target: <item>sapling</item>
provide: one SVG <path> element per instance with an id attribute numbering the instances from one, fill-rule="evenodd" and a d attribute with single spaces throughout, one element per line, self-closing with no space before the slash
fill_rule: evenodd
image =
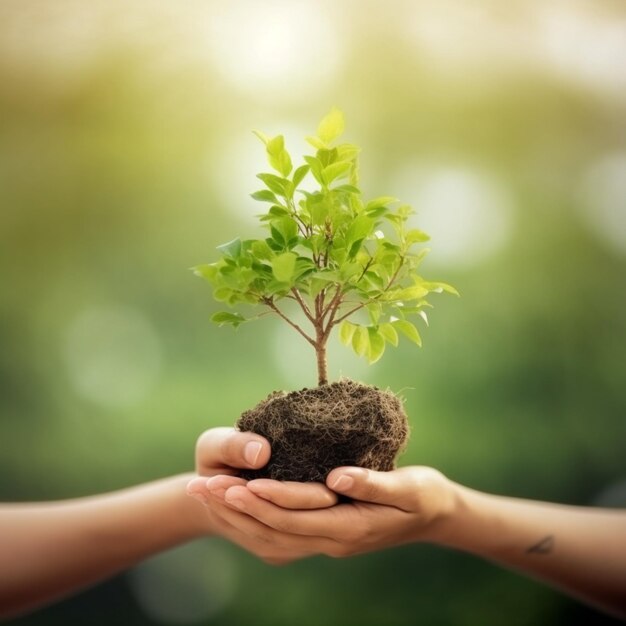
<path id="1" fill-rule="evenodd" d="M 409 430 L 401 403 L 393 394 L 347 380 L 328 383 L 327 344 L 335 327 L 339 327 L 339 339 L 372 364 L 381 358 L 387 345 L 397 346 L 401 335 L 421 347 L 421 337 L 414 320 L 428 321 L 426 309 L 432 307 L 426 298 L 433 292 L 458 293 L 447 283 L 424 280 L 417 271 L 429 249 L 417 246 L 429 240 L 429 235 L 406 224 L 413 210 L 393 197 L 383 196 L 365 201 L 359 188 L 357 145 L 336 142 L 344 130 L 344 115 L 335 107 L 321 120 L 315 136 L 306 137 L 315 154 L 304 156 L 304 163 L 294 168 L 282 134 L 273 137 L 254 131 L 264 145 L 272 172 L 257 174 L 264 187 L 251 196 L 270 207 L 258 217 L 268 236 L 258 239 L 235 239 L 217 248 L 221 255 L 217 262 L 192 268 L 212 285 L 215 299 L 232 307 L 250 305 L 255 311 L 247 315 L 235 310 L 217 312 L 211 318 L 216 324 L 238 326 L 267 315 L 279 316 L 312 347 L 316 355 L 318 387 L 288 394 L 276 391 L 254 409 L 244 413 L 238 423 L 240 429 L 253 430 L 269 438 L 273 452 L 269 465 L 259 473 L 248 473 L 247 477 L 263 475 L 289 480 L 321 480 L 336 465 L 356 464 L 384 470 L 392 469 L 395 457 L 406 441 Z M 303 180 L 314 181 L 314 191 L 302 188 Z"/>

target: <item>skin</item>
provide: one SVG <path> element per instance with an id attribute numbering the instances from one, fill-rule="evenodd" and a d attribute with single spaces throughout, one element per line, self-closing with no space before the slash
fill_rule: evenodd
<path id="1" fill-rule="evenodd" d="M 359 468 L 346 467 L 333 470 L 328 476 L 327 486 L 337 493 L 351 497 L 351 502 L 317 510 L 302 510 L 304 502 L 298 486 L 265 479 L 246 482 L 227 476 L 216 476 L 204 481 L 202 492 L 221 499 L 228 506 L 249 516 L 239 527 L 253 540 L 284 546 L 297 553 L 298 547 L 333 557 L 345 557 L 413 542 L 428 542 L 472 553 L 538 579 L 615 616 L 626 618 L 626 511 L 568 506 L 503 497 L 482 493 L 452 482 L 435 469 L 423 467 L 409 467 L 382 473 Z M 260 522 L 263 527 L 253 526 L 252 520 Z"/>
<path id="2" fill-rule="evenodd" d="M 454 483 L 432 468 L 410 467 L 384 473 L 357 468 L 337 468 L 328 475 L 327 485 L 278 482 L 264 479 L 247 482 L 233 475 L 237 468 L 258 468 L 266 464 L 271 453 L 268 441 L 256 435 L 226 428 L 209 430 L 199 438 L 196 451 L 196 475 L 183 474 L 114 493 L 61 502 L 0 505 L 0 617 L 12 616 L 62 597 L 119 572 L 154 553 L 202 536 L 221 535 L 269 563 L 282 564 L 314 554 L 344 557 L 420 540 L 467 551 L 540 579 L 617 616 L 626 618 L 626 512 L 574 507 L 507 498 L 481 493 Z M 351 497 L 351 502 L 337 504 L 337 493 Z"/>
<path id="3" fill-rule="evenodd" d="M 258 468 L 267 463 L 270 455 L 269 442 L 252 433 L 240 433 L 228 428 L 207 430 L 198 440 L 196 450 L 196 474 L 182 474 L 108 494 L 57 502 L 0 505 L 0 617 L 12 616 L 61 598 L 113 575 L 155 553 L 202 536 L 222 535 L 268 562 L 286 562 L 312 554 L 310 548 L 302 543 L 287 546 L 255 539 L 265 527 L 262 523 L 230 507 L 222 498 L 207 498 L 193 489 L 199 473 L 204 483 L 212 475 L 234 473 L 236 468 Z M 300 488 L 292 503 L 299 504 L 306 500 L 312 506 L 324 506 L 336 503 L 336 496 L 323 486 L 311 484 Z M 242 528 L 251 530 L 248 536 Z"/>

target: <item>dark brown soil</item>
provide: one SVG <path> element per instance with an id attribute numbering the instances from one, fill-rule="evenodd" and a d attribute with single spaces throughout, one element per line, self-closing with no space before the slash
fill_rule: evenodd
<path id="1" fill-rule="evenodd" d="M 272 447 L 272 455 L 268 464 L 260 470 L 243 470 L 240 475 L 246 479 L 265 478 L 294 481 L 324 481 L 328 473 L 335 467 L 349 465 L 361 466 L 380 471 L 388 471 L 394 468 L 395 459 L 406 443 L 409 431 L 407 418 L 400 400 L 392 393 L 345 379 L 328 385 L 289 393 L 275 391 L 254 408 L 243 413 L 235 425 L 242 431 L 253 431 L 268 439 Z"/>

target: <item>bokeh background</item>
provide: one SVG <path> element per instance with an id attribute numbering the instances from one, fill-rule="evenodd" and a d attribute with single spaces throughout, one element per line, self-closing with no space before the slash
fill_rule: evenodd
<path id="1" fill-rule="evenodd" d="M 394 195 L 416 206 L 416 223 L 434 237 L 423 275 L 455 284 L 463 298 L 438 298 L 421 350 L 403 344 L 371 368 L 341 347 L 332 347 L 329 370 L 403 393 L 414 432 L 402 464 L 429 464 L 472 488 L 580 505 L 626 506 L 626 6 L 611 0 L 514 1 L 398 0 L 291 1 L 1 0 L 0 9 L 0 496 L 2 500 L 56 499 L 109 490 L 191 469 L 194 439 L 206 427 L 228 424 L 272 390 L 314 385 L 314 354 L 290 329 L 269 318 L 233 331 L 212 326 L 207 319 L 216 309 L 207 286 L 187 269 L 215 258 L 215 246 L 238 235 L 256 235 L 255 173 L 265 169 L 263 148 L 249 131 L 285 132 L 288 147 L 297 155 L 324 113 L 335 104 L 347 113 L 347 139 L 362 145 L 362 183 L 368 195 Z M 276 570 L 218 539 L 200 541 L 148 561 L 127 574 L 72 599 L 11 623 L 38 626 L 58 624 L 373 625 L 501 625 L 608 624 L 612 621 L 529 580 L 468 556 L 427 546 L 410 546 L 344 561 L 316 558 Z"/>

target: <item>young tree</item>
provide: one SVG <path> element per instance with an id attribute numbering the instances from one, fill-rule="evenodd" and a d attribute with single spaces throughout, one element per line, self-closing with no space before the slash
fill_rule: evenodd
<path id="1" fill-rule="evenodd" d="M 261 307 L 261 312 L 248 318 L 238 312 L 220 311 L 212 315 L 212 321 L 220 325 L 229 324 L 235 327 L 267 314 L 278 315 L 315 349 L 319 386 L 328 383 L 326 345 L 333 329 L 338 325 L 340 340 L 373 363 L 383 355 L 387 343 L 397 346 L 400 334 L 421 347 L 420 335 L 412 320 L 419 316 L 427 323 L 426 309 L 431 306 L 425 298 L 432 292 L 458 293 L 449 284 L 425 280 L 416 272 L 428 249 L 415 250 L 416 245 L 428 241 L 430 237 L 421 230 L 408 228 L 407 221 L 413 210 L 395 198 L 384 196 L 365 202 L 358 186 L 358 146 L 335 142 L 344 132 L 344 116 L 335 107 L 322 120 L 315 135 L 306 138 L 315 150 L 315 155 L 304 156 L 304 164 L 294 169 L 282 135 L 271 138 L 260 132 L 255 133 L 265 145 L 269 163 L 275 173 L 262 173 L 257 176 L 264 184 L 264 188 L 252 194 L 252 198 L 271 205 L 259 218 L 269 232 L 266 238 L 242 240 L 238 238 L 218 247 L 221 257 L 216 263 L 195 266 L 194 271 L 212 285 L 214 298 L 231 306 L 245 304 Z M 282 305 L 283 300 L 293 300 L 302 310 L 307 326 L 292 319 Z M 313 176 L 318 188 L 312 192 L 299 188 L 306 176 Z M 367 313 L 366 321 L 349 321 L 360 311 Z"/>

